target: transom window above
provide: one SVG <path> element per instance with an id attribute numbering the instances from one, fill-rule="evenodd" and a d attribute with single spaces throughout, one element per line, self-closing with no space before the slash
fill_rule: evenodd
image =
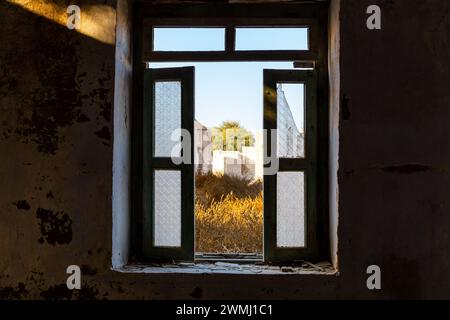
<path id="1" fill-rule="evenodd" d="M 182 27 L 184 28 L 176 27 L 153 27 L 153 50 L 156 51 L 225 51 L 225 28 L 190 28 Z"/>
<path id="2" fill-rule="evenodd" d="M 276 50 L 308 50 L 308 28 L 288 27 L 238 27 L 234 30 L 236 35 L 235 42 L 235 50 L 240 51 L 265 50 L 269 51 Z"/>
<path id="3" fill-rule="evenodd" d="M 153 29 L 153 51 L 170 52 L 183 51 L 187 52 L 204 51 L 226 51 L 226 33 L 231 34 L 234 38 L 232 45 L 233 50 L 238 51 L 274 51 L 278 50 L 305 51 L 309 50 L 309 31 L 308 27 L 291 27 L 287 26 L 281 27 L 236 27 L 231 29 L 222 27 L 186 27 L 166 26 L 162 27 L 156 26 Z"/>

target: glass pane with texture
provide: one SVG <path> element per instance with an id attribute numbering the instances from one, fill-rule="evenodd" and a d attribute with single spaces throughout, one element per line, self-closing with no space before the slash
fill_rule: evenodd
<path id="1" fill-rule="evenodd" d="M 154 247 L 181 247 L 181 172 L 173 170 L 155 170 L 154 175 Z"/>
<path id="2" fill-rule="evenodd" d="M 277 83 L 277 136 L 278 140 L 277 147 L 277 153 L 279 158 L 304 158 L 305 154 L 304 149 L 304 142 L 305 138 L 304 127 L 304 83 Z"/>
<path id="3" fill-rule="evenodd" d="M 304 247 L 305 245 L 305 203 L 304 180 L 304 172 L 278 172 L 277 177 L 277 221 L 276 225 L 277 229 L 277 247 L 293 248 Z"/>
<path id="4" fill-rule="evenodd" d="M 155 94 L 154 95 L 154 157 L 163 157 L 180 156 L 180 151 L 179 145 L 182 138 L 172 139 L 173 132 L 181 128 L 181 81 L 156 81 L 154 85 Z M 172 150 L 175 153 L 172 155 Z"/>

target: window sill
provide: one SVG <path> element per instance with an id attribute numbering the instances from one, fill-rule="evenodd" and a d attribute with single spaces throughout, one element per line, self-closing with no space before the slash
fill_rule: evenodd
<path id="1" fill-rule="evenodd" d="M 120 268 L 112 268 L 113 271 L 124 273 L 137 273 L 160 274 L 226 274 L 249 275 L 322 275 L 336 275 L 338 273 L 329 262 L 324 262 L 316 264 L 304 263 L 300 266 L 290 267 L 292 266 L 276 266 L 252 264 L 240 264 L 224 262 L 206 263 L 201 263 L 185 263 L 163 264 L 135 264 L 124 266 Z"/>

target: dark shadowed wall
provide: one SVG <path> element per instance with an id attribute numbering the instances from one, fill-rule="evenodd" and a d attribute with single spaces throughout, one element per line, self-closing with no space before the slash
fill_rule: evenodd
<path id="1" fill-rule="evenodd" d="M 450 298 L 450 62 L 450 0 L 342 0 L 340 11 L 340 57 L 339 132 L 338 185 L 338 246 L 339 276 L 287 275 L 280 276 L 128 274 L 111 271 L 112 229 L 113 105 L 114 101 L 116 0 L 73 1 L 86 11 L 90 27 L 77 33 L 63 26 L 68 1 L 17 1 L 0 2 L 0 299 L 107 298 L 394 298 Z M 66 289 L 66 267 L 72 264 L 82 265 L 82 290 L 72 292 Z M 366 7 L 377 3 L 382 9 L 382 31 L 369 31 L 366 27 Z M 382 272 L 382 291 L 366 290 L 366 267 L 371 264 L 380 265 Z"/>

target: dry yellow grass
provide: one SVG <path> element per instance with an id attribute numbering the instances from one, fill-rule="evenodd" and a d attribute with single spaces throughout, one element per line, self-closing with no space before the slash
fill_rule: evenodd
<path id="1" fill-rule="evenodd" d="M 198 200 L 196 204 L 196 252 L 221 253 L 262 253 L 262 194 L 254 198 L 236 198 L 233 194 L 229 194 L 225 197 L 218 201 L 213 201 L 210 206 L 204 206 Z"/>
<path id="2" fill-rule="evenodd" d="M 247 180 L 226 176 L 207 175 L 209 176 L 202 176 L 197 180 L 196 187 L 196 202 L 195 206 L 196 218 L 196 252 L 219 253 L 262 253 L 262 247 L 263 209 L 262 188 L 261 183 L 257 184 L 251 183 Z M 214 191 L 220 188 L 220 192 Z M 229 188 L 230 184 L 234 187 Z M 238 196 L 234 193 L 237 192 Z"/>

